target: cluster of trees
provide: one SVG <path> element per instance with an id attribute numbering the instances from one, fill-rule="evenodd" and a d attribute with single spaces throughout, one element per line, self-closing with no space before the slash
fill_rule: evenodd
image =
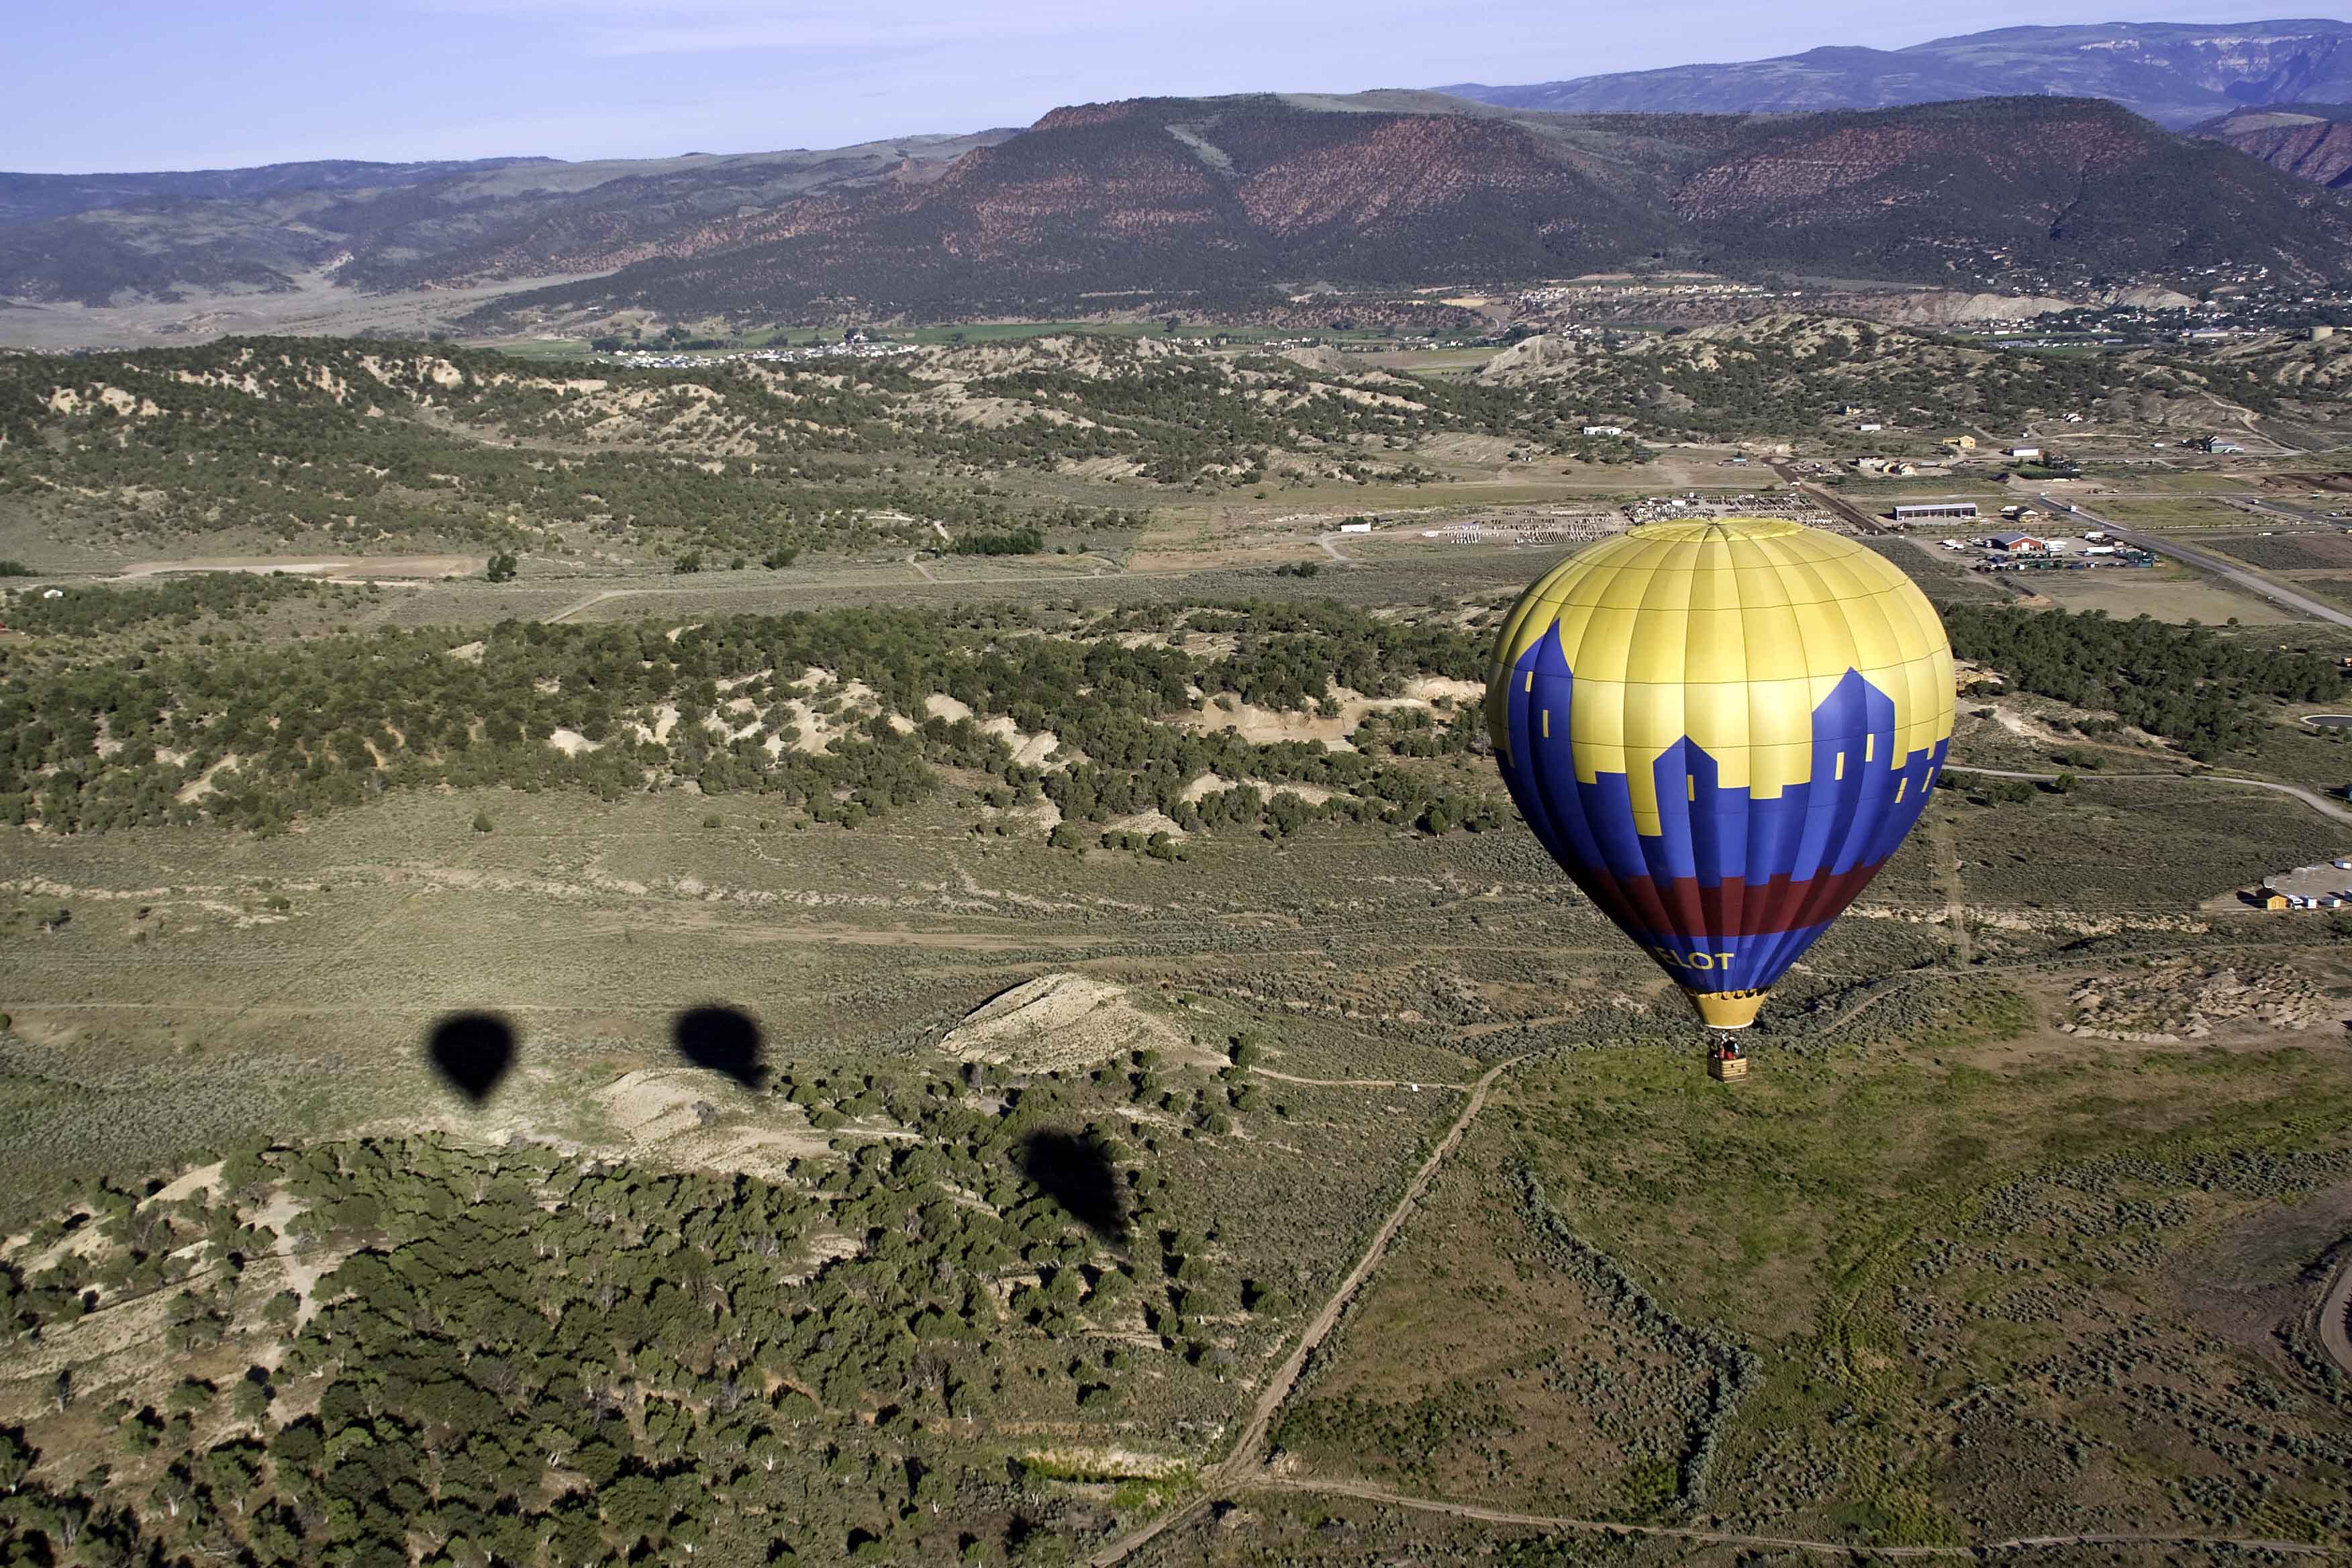
<path id="1" fill-rule="evenodd" d="M 2258 748 L 2269 725 L 2268 704 L 2281 701 L 2316 702 L 2340 691 L 2343 679 L 2332 658 L 2229 637 L 2216 628 L 2160 623 L 2145 615 L 2127 620 L 2114 620 L 2103 613 L 2031 612 L 2009 607 L 1958 605 L 1942 608 L 1955 653 L 1999 673 L 2010 685 L 2083 709 L 2112 711 L 2119 721 L 2172 740 L 2200 762 Z"/>
<path id="2" fill-rule="evenodd" d="M 972 390 L 1024 403 L 1032 412 L 998 426 L 969 424 L 929 401 L 934 385 L 892 360 L 741 364 L 692 371 L 603 367 L 593 380 L 534 374 L 503 356 L 450 347 L 257 338 L 59 363 L 36 355 L 0 361 L 0 492 L 112 533 L 247 533 L 360 545 L 473 542 L 511 551 L 528 529 L 563 528 L 621 543 L 761 557 L 780 548 L 854 548 L 885 539 L 913 543 L 936 521 L 956 531 L 1004 533 L 1135 526 L 1131 510 L 1020 507 L 966 481 L 1011 468 L 1049 468 L 1067 459 L 1122 457 L 1167 483 L 1258 483 L 1275 453 L 1310 446 L 1368 479 L 1384 472 L 1363 458 L 1429 431 L 1527 426 L 1517 394 L 1436 389 L 1370 396 L 1339 378 L 1278 360 L 1142 355 L 1122 339 L 1089 341 L 1099 374 L 1035 368 L 981 379 Z"/>
<path id="3" fill-rule="evenodd" d="M 1121 1422 L 1136 1376 L 1210 1387 L 1233 1363 L 1231 1322 L 1276 1333 L 1296 1305 L 1235 1274 L 1197 1196 L 1133 1162 L 1133 1137 L 1221 1138 L 1265 1107 L 1235 1064 L 1212 1078 L 1143 1051 L 1094 1068 L 1020 1079 L 974 1066 L 964 1079 L 800 1069 L 782 1075 L 776 1089 L 837 1140 L 780 1178 L 657 1172 L 530 1145 L 479 1150 L 436 1138 L 376 1139 L 234 1153 L 211 1189 L 175 1203 L 108 1187 L 93 1195 L 100 1233 L 27 1281 L 0 1268 L 0 1346 L 154 1289 L 173 1289 L 173 1348 L 244 1373 L 183 1376 L 155 1405 L 121 1398 L 100 1414 L 122 1458 L 63 1492 L 21 1484 L 37 1454 L 23 1431 L 0 1434 L 0 1531 L 34 1563 L 70 1561 L 81 1536 L 102 1533 L 115 1561 L 468 1564 L 678 1560 L 703 1547 L 718 1561 L 1003 1562 L 1054 1521 L 1063 1505 L 1005 1468 L 995 1426 Z M 341 1260 L 304 1295 L 247 1282 L 264 1259 L 292 1250 Z M 1089 1192 L 1036 1172 L 1039 1147 L 1075 1153 Z M 58 1415 L 76 1400 L 70 1372 L 56 1390 Z M 276 1232 L 259 1225 L 264 1209 L 293 1213 Z"/>
<path id="4" fill-rule="evenodd" d="M 322 594 L 320 584 L 278 574 L 206 573 L 163 579 L 138 587 L 64 586 L 56 599 L 24 593 L 7 605 L 6 618 L 16 629 L 34 635 L 89 636 L 133 629 L 151 631 L 186 627 L 208 617 L 236 618 L 287 599 Z"/>
<path id="5" fill-rule="evenodd" d="M 936 521 L 953 528 L 1086 530 L 1139 526 L 1134 509 L 1016 506 L 980 487 L 927 485 L 883 476 L 876 456 L 918 445 L 951 456 L 954 426 L 902 407 L 926 387 L 887 362 L 851 361 L 849 376 L 831 367 L 735 367 L 720 373 L 609 369 L 599 379 L 611 397 L 582 390 L 592 384 L 532 375 L 502 356 L 471 351 L 296 339 L 254 339 L 73 362 L 69 372 L 41 355 L 0 360 L 0 492 L 110 532 L 178 534 L 238 531 L 278 540 L 323 539 L 349 546 L 471 542 L 512 551 L 524 525 L 570 527 L 616 543 L 745 553 L 918 542 Z M 110 394 L 137 412 L 116 413 Z M 58 407 L 60 384 L 75 396 Z"/>
<path id="6" fill-rule="evenodd" d="M 1531 438 L 1553 434 L 1590 411 L 1607 410 L 1690 435 L 1712 437 L 1769 436 L 1821 429 L 1849 404 L 1874 407 L 1906 423 L 2015 429 L 2035 416 L 2085 409 L 2122 386 L 2167 395 L 2200 396 L 2207 390 L 2259 412 L 2275 412 L 2279 392 L 2254 369 L 2210 359 L 2186 360 L 2139 350 L 2122 359 L 2096 353 L 2038 354 L 1985 350 L 1914 331 L 1798 317 L 1707 333 L 1704 339 L 1675 334 L 1639 342 L 1629 352 L 1593 353 L 1560 364 L 1544 380 L 1507 391 L 1524 408 L 1519 422 Z M 1551 448 L 1606 461 L 1611 453 L 1563 437 Z"/>
<path id="7" fill-rule="evenodd" d="M 1149 353 L 1123 338 L 1085 339 L 1063 365 L 1049 360 L 972 379 L 970 391 L 1024 409 L 1007 421 L 973 424 L 935 401 L 936 384 L 894 359 L 664 370 L 604 366 L 593 380 L 536 374 L 500 355 L 451 347 L 261 338 L 61 362 L 38 355 L 0 360 L 0 489 L 45 514 L 119 534 L 237 531 L 351 546 L 468 542 L 514 550 L 529 529 L 559 528 L 610 543 L 762 560 L 775 551 L 919 542 L 935 521 L 969 534 L 1134 526 L 1132 512 L 1021 506 L 988 490 L 987 475 L 1112 458 L 1168 486 L 1255 486 L 1288 454 L 1365 482 L 1433 478 L 1401 455 L 1429 436 L 1458 432 L 1507 437 L 1517 454 L 1639 460 L 1638 443 L 1585 438 L 1582 426 L 1601 408 L 1703 437 L 1768 435 L 1817 427 L 1842 404 L 1863 403 L 1933 422 L 2014 426 L 2037 411 L 2081 408 L 2116 388 L 2185 396 L 2214 393 L 2262 411 L 2279 395 L 2261 368 L 2131 350 L 2127 358 L 2003 353 L 1855 323 L 1801 320 L 1583 356 L 1522 385 L 1461 377 L 1370 381 L 1272 357 Z"/>
<path id="8" fill-rule="evenodd" d="M 951 547 L 954 553 L 986 556 L 1032 554 L 1040 553 L 1045 547 L 1045 535 L 1041 530 L 1031 527 L 989 532 L 968 532 L 956 538 Z"/>
<path id="9" fill-rule="evenodd" d="M 1066 818 L 1092 822 L 1154 807 L 1192 826 L 1270 824 L 1281 832 L 1322 816 L 1420 824 L 1433 832 L 1492 821 L 1477 801 L 1451 799 L 1442 777 L 1398 759 L 1445 754 L 1469 743 L 1394 728 L 1377 753 L 1332 752 L 1318 742 L 1252 743 L 1233 733 L 1188 731 L 1160 719 L 1193 708 L 1196 693 L 1291 711 L 1331 704 L 1338 686 L 1389 697 L 1417 675 L 1471 678 L 1484 667 L 1479 640 L 1448 625 L 1389 621 L 1337 605 L 1250 604 L 1189 614 L 1185 632 L 1222 632 L 1234 646 L 1221 658 L 1171 647 L 1121 647 L 1118 616 L 1064 637 L 1005 636 L 1036 620 L 1016 607 L 960 613 L 874 610 L 719 618 L 673 638 L 653 626 L 500 624 L 476 658 L 452 657 L 448 632 L 386 627 L 300 642 L 147 651 L 16 675 L 0 686 L 0 819 L 68 833 L 197 819 L 273 832 L 302 814 L 352 807 L 393 790 L 448 786 L 573 787 L 612 797 L 692 779 L 706 795 L 757 790 L 820 821 L 849 825 L 937 794 L 947 768 L 986 773 L 1006 804 L 1054 799 Z M 1003 741 L 967 721 L 927 716 L 934 693 L 1059 738 L 1088 759 L 1063 769 L 1019 764 Z M 1347 792 L 1324 806 L 1273 809 L 1255 788 L 1185 802 L 1190 781 L 1206 773 Z M 877 694 L 870 708 L 847 705 L 841 690 L 860 681 Z M 673 704 L 677 721 L 656 740 L 655 710 Z M 802 747 L 805 725 L 831 731 L 824 749 Z M 813 666 L 840 680 L 796 684 Z"/>

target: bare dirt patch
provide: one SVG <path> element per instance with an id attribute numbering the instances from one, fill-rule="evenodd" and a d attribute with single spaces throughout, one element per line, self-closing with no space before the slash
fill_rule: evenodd
<path id="1" fill-rule="evenodd" d="M 285 574 L 347 582 L 379 580 L 435 580 L 472 575 L 485 569 L 485 557 L 450 554 L 444 555 L 325 556 L 293 559 L 272 556 L 226 556 L 141 562 L 123 567 L 117 580 L 136 580 L 160 575 L 205 573 Z"/>
<path id="2" fill-rule="evenodd" d="M 1189 1038 L 1171 1023 L 1137 1005 L 1124 987 L 1078 974 L 1059 971 L 1038 977 L 995 996 L 970 1014 L 940 1041 L 940 1049 L 958 1059 L 1018 1067 L 1025 1070 L 1052 1070 L 1082 1066 L 1140 1048 L 1189 1049 Z"/>
<path id="3" fill-rule="evenodd" d="M 831 1147 L 826 1136 L 801 1125 L 789 1107 L 779 1107 L 774 1117 L 767 1116 L 768 1101 L 753 1101 L 740 1090 L 717 1083 L 708 1072 L 651 1068 L 629 1071 L 597 1091 L 593 1098 L 611 1125 L 626 1138 L 634 1152 L 676 1165 L 775 1177 L 782 1175 L 794 1159 L 824 1154 Z M 752 1122 L 733 1112 L 752 1102 L 761 1106 L 762 1121 Z M 790 1123 L 773 1124 L 788 1115 Z"/>
<path id="4" fill-rule="evenodd" d="M 1403 697 L 1372 698 L 1343 687 L 1335 687 L 1319 710 L 1276 710 L 1220 696 L 1199 709 L 1173 716 L 1169 721 L 1180 728 L 1204 732 L 1230 731 L 1255 745 L 1288 741 L 1318 741 L 1333 751 L 1354 751 L 1349 737 L 1367 714 L 1386 710 L 1414 709 L 1434 710 L 1440 702 L 1458 705 L 1483 700 L 1486 688 L 1482 682 L 1431 677 L 1415 679 L 1407 685 Z"/>

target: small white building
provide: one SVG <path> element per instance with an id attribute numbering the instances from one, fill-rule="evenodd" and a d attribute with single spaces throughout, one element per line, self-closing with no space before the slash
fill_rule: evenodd
<path id="1" fill-rule="evenodd" d="M 1588 425 L 1582 427 L 1582 434 L 1586 437 L 1621 437 L 1623 433 L 1622 427 L 1615 425 Z"/>
<path id="2" fill-rule="evenodd" d="M 2040 458 L 2042 455 L 2042 449 L 2037 447 L 2017 446 L 2006 449 L 2005 456 L 2013 460 L 2029 460 Z"/>
<path id="3" fill-rule="evenodd" d="M 1367 534 L 1372 531 L 1372 524 L 1369 521 L 1351 521 L 1340 523 L 1338 531 L 1344 534 Z"/>
<path id="4" fill-rule="evenodd" d="M 1860 425 L 1858 428 L 1861 433 L 1874 433 L 1884 430 L 1883 423 L 1877 422 L 1867 422 Z"/>

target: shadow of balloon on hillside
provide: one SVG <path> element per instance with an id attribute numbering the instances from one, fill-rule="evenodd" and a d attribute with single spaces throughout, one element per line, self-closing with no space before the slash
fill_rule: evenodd
<path id="1" fill-rule="evenodd" d="M 516 1034 L 511 1025 L 499 1015 L 478 1012 L 448 1015 L 436 1023 L 427 1039 L 426 1057 L 436 1075 L 476 1109 L 483 1105 L 510 1070 L 516 1053 Z"/>
<path id="2" fill-rule="evenodd" d="M 721 1005 L 702 1005 L 678 1014 L 672 1023 L 672 1037 L 678 1053 L 690 1064 L 720 1073 L 749 1090 L 759 1091 L 766 1087 L 769 1074 L 762 1059 L 762 1035 L 757 1021 L 741 1009 Z"/>
<path id="3" fill-rule="evenodd" d="M 1047 1130 L 1032 1133 L 1023 1142 L 1016 1162 L 1023 1175 L 1069 1215 L 1108 1243 L 1124 1243 L 1128 1227 L 1117 1172 L 1106 1151 L 1093 1135 Z"/>

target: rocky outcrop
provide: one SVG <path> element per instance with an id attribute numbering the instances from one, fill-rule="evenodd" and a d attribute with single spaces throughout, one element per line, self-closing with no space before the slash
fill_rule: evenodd
<path id="1" fill-rule="evenodd" d="M 2261 966 L 2243 970 L 2202 964 L 2188 960 L 2168 960 L 2137 969 L 2083 979 L 2071 990 L 2072 1016 L 2059 1024 L 2062 1031 L 2081 1037 L 2132 1042 L 2157 1043 L 2207 1038 L 2218 1025 L 2250 1025 L 2295 1033 L 2335 1021 L 2344 1007 L 2305 976 L 2286 968 Z"/>
<path id="2" fill-rule="evenodd" d="M 2262 109 L 2224 116 L 2198 129 L 2197 135 L 2221 142 L 2288 174 L 2336 189 L 2352 187 L 2352 109 L 2320 110 Z"/>

